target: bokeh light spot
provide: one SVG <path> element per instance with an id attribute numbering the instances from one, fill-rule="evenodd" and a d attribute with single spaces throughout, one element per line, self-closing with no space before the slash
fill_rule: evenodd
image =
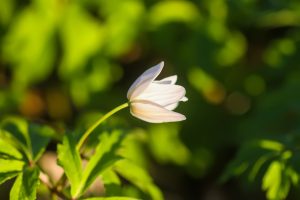
<path id="1" fill-rule="evenodd" d="M 225 102 L 226 107 L 230 113 L 234 114 L 235 115 L 242 115 L 246 113 L 250 108 L 251 104 L 250 99 L 244 95 L 238 92 L 232 92 L 226 99 L 226 104 Z"/>
<path id="2" fill-rule="evenodd" d="M 42 115 L 45 110 L 45 103 L 40 94 L 36 91 L 32 90 L 33 91 L 28 91 L 25 95 L 21 103 L 19 108 L 21 113 L 25 116 L 30 117 L 37 117 L 41 115 Z"/>
<path id="3" fill-rule="evenodd" d="M 190 2 L 186 1 L 180 1 L 176 0 L 178 1 L 165 1 L 158 3 L 150 10 L 149 17 L 150 24 L 154 27 L 156 27 L 167 23 L 174 22 L 181 22 L 188 23 L 193 25 L 197 24 L 201 20 L 201 16 L 198 9 L 195 6 L 195 5 Z"/>
<path id="4" fill-rule="evenodd" d="M 258 75 L 250 75 L 245 79 L 244 84 L 245 89 L 250 95 L 255 96 L 262 94 L 265 90 L 266 87 L 264 79 Z"/>
<path id="5" fill-rule="evenodd" d="M 60 120 L 64 119 L 64 120 L 68 119 L 71 115 L 71 110 L 70 103 L 66 95 L 62 92 L 58 90 L 49 90 L 47 93 L 47 107 L 49 115 L 54 119 L 58 119 Z"/>
<path id="6" fill-rule="evenodd" d="M 296 49 L 295 45 L 293 40 L 289 39 L 283 39 L 279 42 L 278 46 L 279 50 L 284 54 L 286 55 L 290 55 L 294 53 Z"/>
<path id="7" fill-rule="evenodd" d="M 208 74 L 206 72 L 199 68 L 193 68 L 189 73 L 188 77 L 190 82 L 198 91 L 202 93 L 203 97 L 209 102 L 213 104 L 218 104 L 222 103 L 225 97 L 226 93 L 226 91 L 224 87 L 218 81 L 214 79 Z"/>

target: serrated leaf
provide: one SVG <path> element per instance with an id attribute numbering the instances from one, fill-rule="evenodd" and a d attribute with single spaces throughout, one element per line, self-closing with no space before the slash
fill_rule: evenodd
<path id="1" fill-rule="evenodd" d="M 116 172 L 111 169 L 107 169 L 109 170 L 105 170 L 101 175 L 101 179 L 102 181 L 105 185 L 108 184 L 112 183 L 120 185 L 121 183 L 120 179 L 116 173 Z"/>
<path id="2" fill-rule="evenodd" d="M 278 189 L 280 185 L 281 177 L 281 166 L 280 162 L 276 161 L 273 161 L 270 165 L 268 169 L 263 178 L 263 182 L 262 189 L 267 190 L 268 190 L 268 195 L 271 199 L 271 197 L 275 197 L 276 192 Z"/>
<path id="3" fill-rule="evenodd" d="M 28 131 L 28 123 L 24 120 L 20 118 L 14 117 L 10 117 L 8 118 L 7 118 L 1 122 L 1 129 L 3 130 L 0 130 L 1 134 L 1 138 L 5 139 L 5 140 L 16 148 L 21 150 L 26 156 L 28 160 L 32 160 L 30 137 Z"/>
<path id="4" fill-rule="evenodd" d="M 32 168 L 26 168 L 17 178 L 10 192 L 10 200 L 35 200 L 36 198 L 36 193 L 37 187 L 39 183 L 39 169 L 36 167 Z"/>
<path id="5" fill-rule="evenodd" d="M 14 117 L 10 117 L 3 120 L 3 122 L 1 124 L 2 129 L 8 131 L 13 136 L 20 142 L 25 146 L 29 148 L 31 146 L 30 143 L 30 137 L 28 131 L 28 123 L 24 120 L 20 118 Z"/>
<path id="6" fill-rule="evenodd" d="M 147 171 L 132 162 L 128 160 L 120 160 L 114 167 L 114 168 L 118 173 L 129 181 L 136 186 L 142 191 L 147 194 L 153 199 L 158 200 L 162 200 L 163 196 L 161 192 L 158 187 L 154 184 L 151 177 L 147 172 Z"/>
<path id="7" fill-rule="evenodd" d="M 296 185 L 298 184 L 299 180 L 299 176 L 300 174 L 295 171 L 292 167 L 288 167 L 285 171 L 286 176 L 288 176 L 293 184 Z"/>
<path id="8" fill-rule="evenodd" d="M 7 143 L 9 143 L 16 148 L 21 149 L 26 156 L 29 161 L 37 161 L 42 154 L 49 142 L 51 137 L 55 134 L 54 130 L 49 127 L 44 125 L 30 124 L 24 119 L 15 117 L 11 117 L 4 120 L 1 125 L 2 129 L 4 130 L 1 134 Z"/>
<path id="9" fill-rule="evenodd" d="M 96 150 L 94 154 L 90 159 L 83 173 L 83 175 L 80 189 L 77 191 L 76 196 L 82 194 L 104 170 L 108 168 L 121 158 L 120 156 L 116 154 L 116 151 L 120 148 L 123 137 L 122 138 L 122 133 L 119 131 L 113 131 L 111 134 L 105 133 L 100 136 L 100 142 L 96 148 Z"/>
<path id="10" fill-rule="evenodd" d="M 51 128 L 47 126 L 44 125 L 30 124 L 28 128 L 29 128 L 29 132 L 31 141 L 32 148 L 31 146 L 32 152 L 32 156 L 34 161 L 37 161 L 45 150 L 49 142 L 51 137 L 53 137 L 54 134 L 55 136 L 55 131 Z"/>
<path id="11" fill-rule="evenodd" d="M 249 172 L 249 178 L 251 181 L 254 180 L 257 175 L 261 170 L 262 167 L 274 156 L 278 153 L 277 150 L 280 147 L 279 144 L 270 140 L 253 140 L 255 141 L 248 142 L 242 145 L 233 161 L 228 164 L 219 181 L 224 182 L 233 176 L 238 176 L 246 172 Z"/>
<path id="12" fill-rule="evenodd" d="M 139 199 L 128 197 L 94 197 L 92 198 L 87 198 L 82 200 L 139 200 Z"/>
<path id="13" fill-rule="evenodd" d="M 25 163 L 22 161 L 16 160 L 0 159 L 0 173 L 2 173 L 14 171 L 22 171 L 23 167 Z"/>
<path id="14" fill-rule="evenodd" d="M 13 146 L 6 142 L 1 138 L 0 139 L 0 184 L 18 175 L 22 170 L 25 164 L 25 163 L 22 159 L 23 155 Z"/>
<path id="15" fill-rule="evenodd" d="M 21 160 L 23 157 L 23 155 L 12 145 L 6 141 L 4 139 L 0 138 L 0 158 L 9 159 L 16 159 Z"/>
<path id="16" fill-rule="evenodd" d="M 63 143 L 58 145 L 58 164 L 64 168 L 65 172 L 65 173 L 69 180 L 71 185 L 71 195 L 74 197 L 77 192 L 81 182 L 82 178 L 82 165 L 80 155 L 76 148 L 76 144 L 71 134 L 68 134 L 63 137 Z"/>
<path id="17" fill-rule="evenodd" d="M 258 173 L 264 164 L 268 161 L 273 157 L 275 153 L 274 152 L 270 152 L 270 153 L 263 155 L 255 161 L 251 170 L 249 173 L 249 179 L 250 181 L 254 181 Z"/>
<path id="18" fill-rule="evenodd" d="M 21 172 L 18 171 L 12 171 L 8 172 L 0 173 L 0 184 L 1 184 L 10 179 L 15 177 L 16 176 Z"/>
<path id="19" fill-rule="evenodd" d="M 105 192 L 106 196 L 111 196 L 120 195 L 122 192 L 121 180 L 120 179 L 116 173 L 112 168 L 106 170 L 102 173 L 101 174 L 101 180 L 103 183 L 105 187 Z"/>
<path id="20" fill-rule="evenodd" d="M 273 200 L 274 199 L 286 199 L 292 184 L 297 184 L 298 180 L 299 174 L 295 171 L 289 166 L 285 165 L 287 164 L 281 160 L 274 160 L 270 165 L 267 170 L 263 178 L 262 189 L 267 191 L 267 199 Z"/>
<path id="21" fill-rule="evenodd" d="M 262 189 L 267 191 L 267 195 L 268 199 L 282 199 L 278 197 L 281 189 L 282 173 L 282 164 L 278 161 L 273 161 L 268 168 L 263 178 Z"/>

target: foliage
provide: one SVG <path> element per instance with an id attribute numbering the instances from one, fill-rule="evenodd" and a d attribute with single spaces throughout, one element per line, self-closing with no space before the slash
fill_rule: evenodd
<path id="1" fill-rule="evenodd" d="M 55 134 L 54 130 L 47 126 L 30 123 L 20 118 L 8 118 L 1 123 L 0 147 L 1 153 L 1 163 L 0 167 L 1 173 L 0 179 L 2 183 L 17 176 L 10 193 L 10 199 L 36 199 L 37 192 L 37 188 L 40 183 L 40 181 L 60 197 L 67 199 L 78 199 L 84 196 L 87 191 L 97 178 L 105 176 L 104 172 L 109 171 L 113 173 L 117 172 L 129 180 L 145 193 L 153 197 L 153 199 L 162 199 L 159 189 L 153 184 L 151 179 L 147 172 L 128 161 L 125 157 L 121 156 L 118 152 L 122 146 L 122 142 L 125 137 L 124 132 L 120 130 L 115 130 L 111 132 L 104 132 L 100 134 L 98 143 L 95 148 L 95 152 L 86 159 L 84 152 L 80 153 L 76 146 L 76 138 L 74 134 L 66 134 L 63 136 L 62 143 L 58 145 L 58 163 L 63 169 L 65 174 L 61 178 L 55 185 L 42 176 L 49 176 L 42 173 L 43 169 L 39 166 L 38 159 L 47 146 L 51 137 Z M 134 198 L 119 197 L 99 198 L 87 198 L 90 199 L 132 199 Z M 86 161 L 85 167 L 81 164 Z M 118 185 L 123 184 L 118 180 Z"/>
<path id="2" fill-rule="evenodd" d="M 1 118 L 0 141 L 0 199 L 49 199 L 51 195 L 59 196 L 64 199 L 125 199 L 207 199 L 213 194 L 222 199 L 286 199 L 300 199 L 299 178 L 300 82 L 299 58 L 300 54 L 300 4 L 298 0 L 275 0 L 269 1 L 247 0 L 170 0 L 166 1 L 152 0 L 46 0 L 0 0 L 0 114 Z M 125 101 L 127 88 L 140 72 L 164 59 L 166 74 L 178 74 L 178 82 L 186 88 L 189 101 L 178 109 L 187 116 L 187 121 L 179 124 L 148 125 L 132 118 L 125 111 L 107 121 L 95 130 L 81 150 L 76 149 L 78 140 L 93 121 L 111 108 Z M 57 179 L 40 164 L 47 153 L 55 153 L 54 163 L 47 160 L 46 164 L 51 170 L 58 169 L 63 172 L 51 171 L 62 176 Z"/>
<path id="3" fill-rule="evenodd" d="M 274 140 L 261 139 L 256 141 L 250 142 L 244 145 L 239 151 L 235 159 L 228 166 L 222 178 L 223 182 L 231 176 L 239 176 L 243 173 L 247 173 L 249 181 L 254 181 L 258 176 L 262 179 L 261 188 L 266 191 L 268 199 L 286 199 L 291 186 L 299 184 L 299 157 L 298 153 L 299 149 L 294 149 L 295 144 L 291 144 L 295 141 L 295 139 L 288 141 L 284 144 L 278 141 Z M 280 140 L 284 142 L 284 139 Z"/>

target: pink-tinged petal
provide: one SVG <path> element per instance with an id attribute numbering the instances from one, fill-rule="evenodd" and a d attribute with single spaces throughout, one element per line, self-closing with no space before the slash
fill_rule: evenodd
<path id="1" fill-rule="evenodd" d="M 159 64 L 154 66 L 147 70 L 140 76 L 136 79 L 136 81 L 132 84 L 127 93 L 127 98 L 130 100 L 134 99 L 137 95 L 141 94 L 152 82 L 160 73 L 162 71 L 164 64 L 164 62 L 160 62 Z"/>
<path id="2" fill-rule="evenodd" d="M 142 120 L 152 123 L 175 122 L 185 120 L 186 118 L 185 116 L 179 113 L 172 111 L 169 110 L 159 105 L 149 101 L 135 101 L 131 103 L 131 108 L 130 110 L 132 115 Z"/>
<path id="3" fill-rule="evenodd" d="M 135 98 L 137 100 L 145 100 L 153 102 L 160 105 L 164 107 L 165 106 L 176 103 L 182 99 L 185 95 L 186 92 L 184 87 L 177 85 L 151 83 L 140 95 Z"/>
<path id="4" fill-rule="evenodd" d="M 170 84 L 174 85 L 176 83 L 177 79 L 177 75 L 172 75 L 174 76 L 167 77 L 163 79 L 158 81 L 154 81 L 154 83 L 163 84 Z"/>

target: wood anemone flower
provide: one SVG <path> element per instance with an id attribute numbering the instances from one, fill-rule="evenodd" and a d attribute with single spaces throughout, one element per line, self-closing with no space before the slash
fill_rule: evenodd
<path id="1" fill-rule="evenodd" d="M 176 75 L 168 77 L 158 81 L 155 81 L 155 78 L 159 75 L 163 68 L 165 62 L 162 62 L 157 65 L 147 70 L 132 84 L 127 93 L 127 97 L 129 101 L 130 107 L 130 111 L 132 115 L 142 120 L 153 123 L 173 122 L 185 120 L 186 118 L 185 116 L 179 113 L 173 111 L 178 105 L 180 101 L 185 101 L 189 100 L 185 96 L 186 92 L 185 88 L 179 85 L 175 85 L 177 79 Z"/>

